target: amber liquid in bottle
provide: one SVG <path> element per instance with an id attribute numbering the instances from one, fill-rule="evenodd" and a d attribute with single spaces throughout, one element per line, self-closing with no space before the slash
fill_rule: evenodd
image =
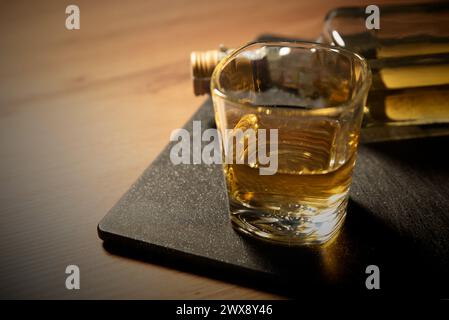
<path id="1" fill-rule="evenodd" d="M 368 98 L 365 123 L 369 124 L 410 125 L 419 125 L 449 122 L 449 39 L 434 39 L 424 36 L 419 38 L 419 42 L 415 42 L 413 48 L 405 39 L 403 44 L 397 44 L 389 46 L 385 45 L 377 50 L 375 58 L 369 60 L 373 76 L 373 84 Z"/>
<path id="2" fill-rule="evenodd" d="M 368 99 L 364 122 L 365 126 L 378 125 L 425 125 L 449 122 L 449 4 L 444 3 L 436 4 L 402 5 L 380 7 L 380 29 L 367 30 L 365 23 L 366 14 L 362 8 L 340 8 L 330 11 L 326 17 L 323 35 L 323 41 L 357 52 L 368 59 L 373 75 L 373 84 Z"/>

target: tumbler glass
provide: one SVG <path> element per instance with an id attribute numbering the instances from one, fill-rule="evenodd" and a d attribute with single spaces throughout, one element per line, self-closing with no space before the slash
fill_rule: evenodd
<path id="1" fill-rule="evenodd" d="M 301 245 L 322 244 L 335 237 L 344 221 L 364 107 L 371 81 L 371 73 L 364 58 L 347 50 L 314 43 L 300 42 L 253 42 L 234 51 L 218 64 L 212 76 L 211 89 L 216 121 L 220 137 L 224 171 L 228 191 L 231 221 L 236 229 L 248 235 L 271 242 L 288 245 Z"/>

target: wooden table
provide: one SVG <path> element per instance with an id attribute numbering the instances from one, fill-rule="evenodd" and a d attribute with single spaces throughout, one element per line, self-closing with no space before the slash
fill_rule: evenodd
<path id="1" fill-rule="evenodd" d="M 262 1 L 155 1 L 75 1 L 81 12 L 81 29 L 70 31 L 65 28 L 65 2 L 47 1 L 17 1 L 3 2 L 0 7 L 0 228 L 0 298 L 249 298 L 280 298 L 275 295 L 159 266 L 111 255 L 104 250 L 96 232 L 97 223 L 148 165 L 168 141 L 170 132 L 184 123 L 205 98 L 194 97 L 189 72 L 189 53 L 193 50 L 215 49 L 221 42 L 232 47 L 249 41 L 264 32 L 314 39 L 320 34 L 325 13 L 335 6 L 360 4 L 361 1 Z M 70 264 L 79 265 L 81 272 L 81 289 L 69 291 L 65 287 L 65 267 Z M 375 1 L 380 4 L 388 1 Z"/>

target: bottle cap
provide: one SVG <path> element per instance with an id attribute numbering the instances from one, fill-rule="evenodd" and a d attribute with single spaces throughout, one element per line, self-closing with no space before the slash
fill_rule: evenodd
<path id="1" fill-rule="evenodd" d="M 210 92 L 210 82 L 212 74 L 215 68 L 218 64 L 230 51 L 221 45 L 219 50 L 197 51 L 192 52 L 190 57 L 191 59 L 191 71 L 193 83 L 194 93 L 196 95 L 202 95 L 206 94 Z"/>

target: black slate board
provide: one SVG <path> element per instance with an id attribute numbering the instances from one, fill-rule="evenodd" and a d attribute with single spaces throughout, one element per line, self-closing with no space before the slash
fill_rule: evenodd
<path id="1" fill-rule="evenodd" d="M 116 253 L 163 264 L 202 273 L 232 281 L 257 286 L 262 289 L 279 291 L 288 295 L 327 294 L 332 291 L 362 294 L 398 294 L 449 297 L 448 281 L 449 251 L 449 137 L 432 138 L 365 144 L 361 144 L 352 186 L 347 218 L 342 231 L 334 242 L 323 248 L 291 248 L 268 245 L 244 237 L 233 230 L 228 218 L 227 196 L 221 165 L 173 165 L 169 160 L 170 143 L 98 225 L 99 237 L 105 241 L 105 248 Z M 193 120 L 202 120 L 203 130 L 215 126 L 210 98 L 186 124 L 185 128 L 191 131 Z M 365 268 L 372 264 L 380 267 L 381 290 L 370 291 L 365 288 Z"/>

